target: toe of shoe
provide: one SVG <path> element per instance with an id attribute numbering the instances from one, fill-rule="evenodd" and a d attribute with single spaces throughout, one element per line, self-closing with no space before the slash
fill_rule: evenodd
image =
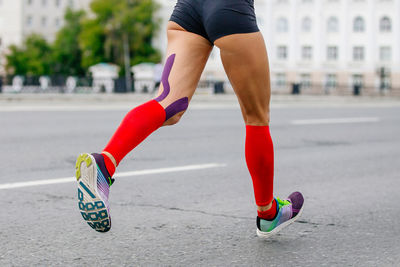
<path id="1" fill-rule="evenodd" d="M 292 204 L 293 209 L 296 210 L 300 210 L 302 207 L 304 203 L 304 199 L 303 195 L 299 192 L 293 192 L 288 198 Z"/>

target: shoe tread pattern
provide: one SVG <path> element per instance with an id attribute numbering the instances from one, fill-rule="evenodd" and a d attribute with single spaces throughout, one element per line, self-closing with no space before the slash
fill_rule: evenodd
<path id="1" fill-rule="evenodd" d="M 81 154 L 78 158 L 76 164 L 76 176 L 78 183 L 78 204 L 80 212 L 82 217 L 87 223 L 90 227 L 99 232 L 108 232 L 111 227 L 111 219 L 108 212 L 106 205 L 102 200 L 93 186 L 97 186 L 97 177 L 94 177 L 95 173 L 95 170 L 97 166 L 93 158 L 88 154 Z"/>

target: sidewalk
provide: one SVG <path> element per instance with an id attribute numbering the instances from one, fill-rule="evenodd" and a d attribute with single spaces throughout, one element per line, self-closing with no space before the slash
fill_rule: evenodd
<path id="1" fill-rule="evenodd" d="M 129 108 L 152 99 L 154 95 L 148 94 L 0 94 L 0 110 L 7 110 L 11 109 L 22 110 L 27 110 L 40 108 L 45 110 L 68 109 L 107 109 L 120 110 Z M 271 108 L 300 107 L 333 107 L 350 106 L 373 107 L 380 106 L 384 107 L 391 106 L 400 106 L 400 97 L 388 97 L 384 96 L 380 97 L 360 96 L 332 96 L 328 95 L 324 96 L 300 95 L 272 95 L 271 104 Z M 191 107 L 198 108 L 237 108 L 238 104 L 236 96 L 232 94 L 214 95 L 195 94 L 191 103 Z"/>

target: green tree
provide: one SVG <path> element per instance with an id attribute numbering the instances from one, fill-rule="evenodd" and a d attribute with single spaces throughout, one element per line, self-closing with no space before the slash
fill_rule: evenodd
<path id="1" fill-rule="evenodd" d="M 158 8 L 158 4 L 153 0 L 94 0 L 91 4 L 91 9 L 95 17 L 83 21 L 83 28 L 80 37 L 80 44 L 83 51 L 82 65 L 85 69 L 94 64 L 101 62 L 112 62 L 118 64 L 123 69 L 128 65 L 132 65 L 143 62 L 156 62 L 160 60 L 160 54 L 151 44 L 152 39 L 159 26 L 159 21 L 154 18 L 154 14 Z M 129 64 L 125 61 L 129 59 Z"/>
<path id="2" fill-rule="evenodd" d="M 51 73 L 51 63 L 52 51 L 50 46 L 46 40 L 41 36 L 37 34 L 32 34 L 26 38 L 21 48 L 14 45 L 10 46 L 10 52 L 6 56 L 7 61 L 6 68 L 7 72 L 11 74 L 22 75 L 47 75 Z"/>
<path id="3" fill-rule="evenodd" d="M 80 34 L 82 30 L 82 26 L 81 22 L 85 15 L 85 12 L 81 10 L 77 11 L 68 8 L 66 12 L 64 17 L 65 23 L 64 25 L 57 34 L 55 41 L 53 45 L 53 73 L 57 74 L 72 75 L 85 75 L 85 70 L 82 66 L 82 51 L 80 48 L 78 39 Z"/>
<path id="4" fill-rule="evenodd" d="M 90 66 L 102 62 L 110 62 L 118 64 L 128 75 L 130 66 L 143 62 L 159 62 L 160 54 L 151 44 L 152 39 L 159 26 L 159 20 L 155 19 L 154 15 L 159 5 L 153 0 L 93 0 L 91 4 L 92 15 L 86 18 L 83 11 L 77 11 L 67 10 L 65 16 L 65 25 L 58 33 L 54 43 L 51 47 L 42 36 L 35 34 L 28 36 L 21 47 L 9 46 L 10 53 L 6 56 L 7 60 L 6 68 L 10 74 L 29 75 L 47 75 L 51 74 L 82 75 Z M 131 83 L 127 79 L 127 85 Z"/>

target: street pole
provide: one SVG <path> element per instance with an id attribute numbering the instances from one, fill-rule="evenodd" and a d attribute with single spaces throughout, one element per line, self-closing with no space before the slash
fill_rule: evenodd
<path id="1" fill-rule="evenodd" d="M 125 78 L 126 88 L 127 92 L 131 92 L 132 88 L 131 71 L 129 44 L 128 34 L 124 32 L 123 37 L 124 56 L 125 74 Z"/>

